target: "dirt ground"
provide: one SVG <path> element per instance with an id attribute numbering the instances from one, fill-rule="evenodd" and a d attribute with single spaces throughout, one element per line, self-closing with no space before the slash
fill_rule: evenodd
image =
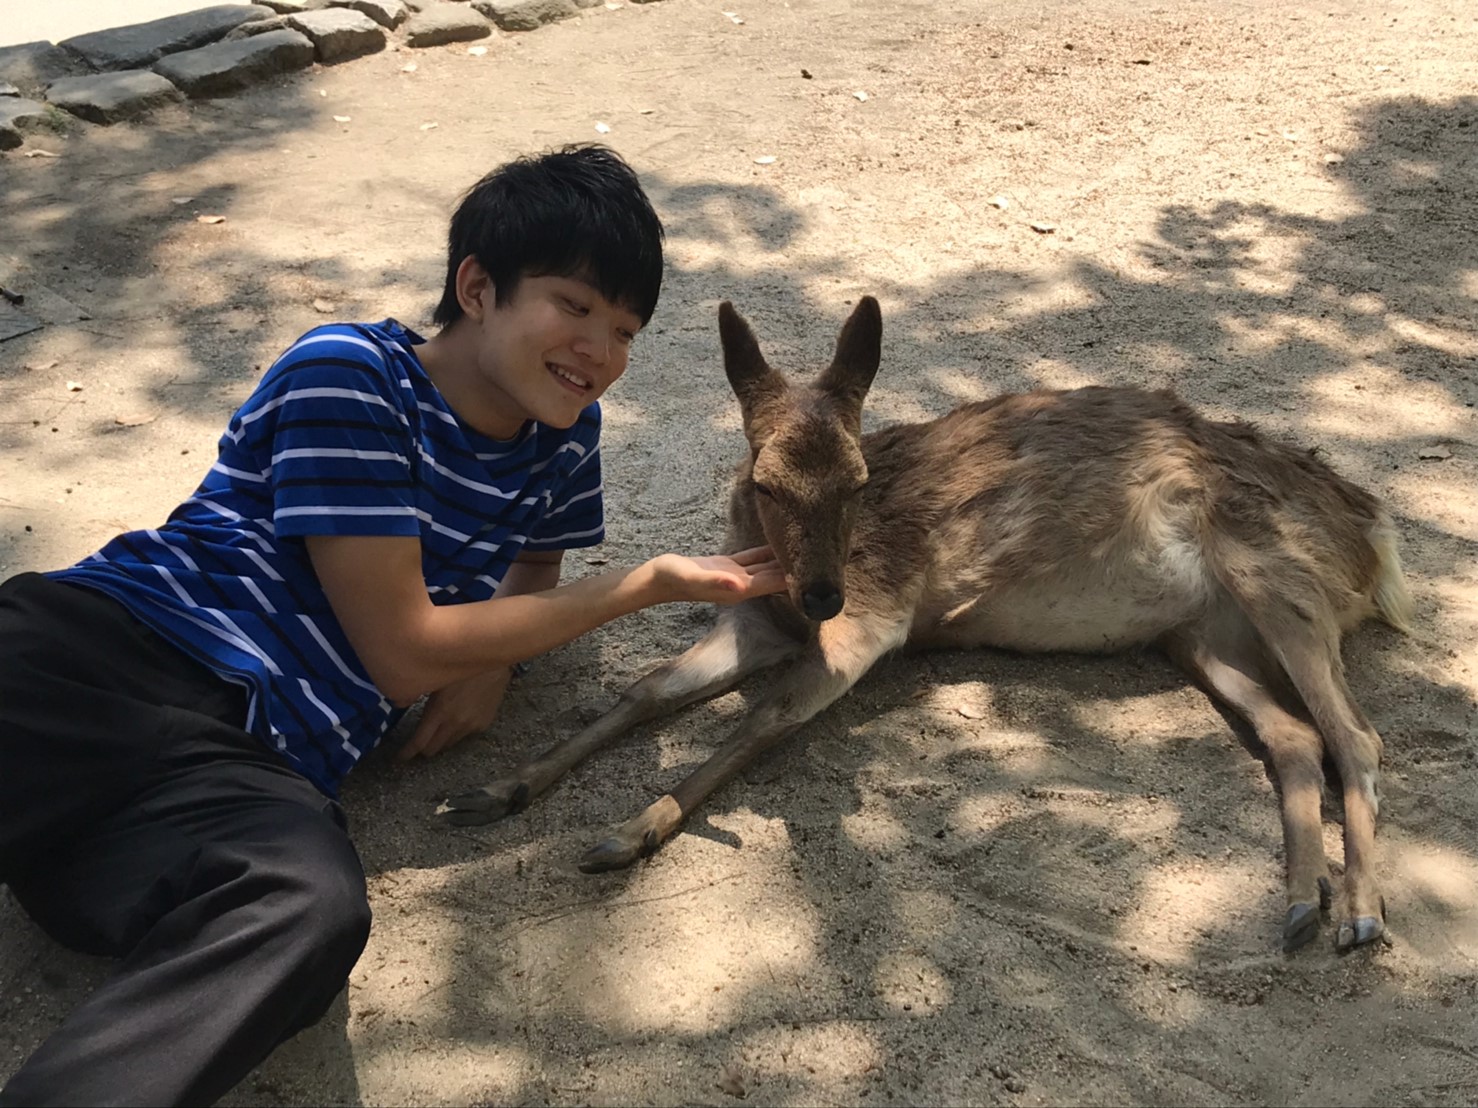
<path id="1" fill-rule="evenodd" d="M 541 661 L 488 735 L 411 769 L 377 757 L 353 777 L 345 797 L 371 881 L 376 928 L 343 1002 L 251 1075 L 229 1104 L 712 1103 L 1470 1104 L 1478 1095 L 1478 497 L 1478 18 L 1465 0 L 939 6 L 917 0 L 731 0 L 671 0 L 607 10 L 488 46 L 385 53 L 132 125 L 43 136 L 0 160 L 0 259 L 17 285 L 44 286 L 92 315 L 0 344 L 0 574 L 56 567 L 89 553 L 119 529 L 157 523 L 200 478 L 225 420 L 278 350 L 328 316 L 426 322 L 441 281 L 444 222 L 461 189 L 511 154 L 602 136 L 639 168 L 669 229 L 670 274 L 660 309 L 607 408 L 608 545 L 571 563 L 713 548 L 722 532 L 723 486 L 743 439 L 717 356 L 716 303 L 735 299 L 780 367 L 818 367 L 856 296 L 874 293 L 884 304 L 884 360 L 868 423 L 926 417 L 1002 390 L 1096 382 L 1172 385 L 1206 410 L 1310 445 L 1393 504 L 1419 615 L 1411 638 L 1371 626 L 1345 643 L 1351 685 L 1387 743 L 1380 854 L 1391 942 L 1338 957 L 1326 932 L 1295 956 L 1281 954 L 1282 839 L 1270 774 L 1245 737 L 1158 656 L 1031 659 L 983 653 L 893 657 L 759 769 L 723 791 L 651 860 L 623 873 L 587 878 L 573 862 L 611 824 L 634 814 L 708 754 L 745 705 L 741 692 L 640 730 L 509 822 L 461 833 L 433 823 L 434 801 L 533 755 L 702 630 L 710 614 L 673 606 L 627 619 Z M 56 949 L 0 896 L 0 1080 L 101 980 L 107 965 Z M 1336 803 L 1326 805 L 1327 853 L 1341 858 Z"/>

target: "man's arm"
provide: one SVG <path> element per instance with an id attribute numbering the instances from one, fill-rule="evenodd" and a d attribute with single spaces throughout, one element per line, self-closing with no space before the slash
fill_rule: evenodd
<path id="1" fill-rule="evenodd" d="M 731 604 L 784 589 L 784 575 L 766 547 L 727 557 L 691 558 L 667 553 L 633 568 L 614 570 L 551 589 L 524 595 L 497 595 L 488 601 L 440 606 L 431 604 L 421 572 L 421 546 L 417 538 L 396 536 L 308 536 L 306 542 L 312 564 L 338 620 L 372 680 L 392 702 L 405 705 L 452 682 L 540 655 L 616 618 L 656 604 L 683 601 Z"/>
<path id="2" fill-rule="evenodd" d="M 496 719 L 513 674 L 508 667 L 500 667 L 455 681 L 432 693 L 426 700 L 414 733 L 396 754 L 403 761 L 419 756 L 433 757 L 474 734 L 485 731 Z M 549 590 L 558 585 L 563 551 L 525 551 L 508 567 L 495 596 L 520 595 Z"/>

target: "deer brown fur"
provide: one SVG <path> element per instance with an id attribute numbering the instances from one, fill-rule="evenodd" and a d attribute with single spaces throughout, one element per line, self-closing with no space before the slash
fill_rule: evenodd
<path id="1" fill-rule="evenodd" d="M 881 318 L 876 300 L 863 298 L 841 331 L 832 365 L 810 386 L 793 385 L 766 364 L 752 330 L 726 301 L 719 314 L 725 369 L 741 405 L 750 452 L 739 468 L 730 503 L 730 550 L 770 544 L 787 575 L 788 593 L 724 609 L 706 638 L 632 685 L 608 714 L 503 780 L 447 802 L 443 812 L 455 823 L 481 823 L 518 810 L 575 764 L 634 725 L 729 688 L 760 667 L 786 664 L 726 745 L 682 783 L 585 854 L 582 869 L 620 868 L 657 848 L 698 804 L 760 754 L 845 693 L 882 655 L 898 647 L 995 647 L 1027 652 L 1107 652 L 1154 644 L 1253 727 L 1270 755 L 1280 786 L 1289 894 L 1282 939 L 1289 950 L 1313 938 L 1331 895 L 1321 833 L 1322 760 L 1329 755 L 1343 788 L 1345 887 L 1335 942 L 1343 948 L 1370 941 L 1384 930 L 1384 906 L 1372 868 L 1381 742 L 1345 685 L 1340 635 L 1371 615 L 1404 630 L 1410 608 L 1389 517 L 1374 496 L 1344 480 L 1310 453 L 1268 441 L 1244 424 L 1205 420 L 1170 393 L 1117 387 L 1031 392 L 963 406 L 938 419 L 861 434 L 861 407 L 881 357 Z"/>

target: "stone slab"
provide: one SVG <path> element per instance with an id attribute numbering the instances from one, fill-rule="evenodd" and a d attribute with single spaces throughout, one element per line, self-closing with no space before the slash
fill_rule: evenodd
<path id="1" fill-rule="evenodd" d="M 24 140 L 24 133 L 46 119 L 46 105 L 34 100 L 16 97 L 0 98 L 0 150 L 18 147 Z"/>
<path id="2" fill-rule="evenodd" d="M 385 28 L 394 29 L 409 18 L 410 10 L 403 0 L 334 0 L 336 6 L 348 8 L 366 15 Z"/>
<path id="3" fill-rule="evenodd" d="M 89 67 L 77 57 L 49 42 L 38 41 L 0 48 L 0 78 L 17 86 L 24 95 L 35 95 L 41 93 L 47 85 L 58 78 L 90 72 Z"/>
<path id="4" fill-rule="evenodd" d="M 151 67 L 192 98 L 206 98 L 234 93 L 280 74 L 312 65 L 315 53 L 313 43 L 297 31 L 286 29 L 258 35 L 242 41 L 220 43 L 166 56 Z"/>
<path id="5" fill-rule="evenodd" d="M 531 31 L 547 24 L 574 16 L 578 11 L 572 0 L 473 0 L 472 7 L 503 30 L 512 31 Z"/>
<path id="6" fill-rule="evenodd" d="M 382 50 L 386 44 L 386 34 L 383 28 L 367 15 L 351 9 L 338 7 L 286 16 L 289 26 L 306 36 L 314 45 L 318 61 L 326 64 L 350 59 Z"/>
<path id="7" fill-rule="evenodd" d="M 164 104 L 183 100 L 183 94 L 164 77 L 147 70 L 128 70 L 100 74 L 60 78 L 47 89 L 46 98 L 48 102 L 90 122 L 108 124 L 141 116 Z"/>
<path id="8" fill-rule="evenodd" d="M 76 36 L 63 41 L 61 46 L 78 54 L 97 70 L 121 70 L 146 68 L 164 56 L 201 47 L 219 40 L 239 24 L 272 16 L 272 10 L 256 5 L 218 5 L 142 23 L 128 25 Z"/>
<path id="9" fill-rule="evenodd" d="M 407 44 L 413 47 L 428 47 L 486 37 L 492 33 L 492 25 L 478 13 L 463 5 L 442 2 L 427 5 L 424 9 L 410 18 L 403 28 Z"/>
<path id="10" fill-rule="evenodd" d="M 260 3 L 272 9 L 279 14 L 297 14 L 308 11 L 321 10 L 333 6 L 333 0 L 260 0 Z"/>
<path id="11" fill-rule="evenodd" d="M 238 41 L 273 31 L 288 28 L 287 17 L 282 15 L 278 15 L 241 24 L 229 32 L 221 41 L 225 42 Z"/>

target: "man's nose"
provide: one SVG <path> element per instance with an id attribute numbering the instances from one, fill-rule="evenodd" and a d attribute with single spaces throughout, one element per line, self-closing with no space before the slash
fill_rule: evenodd
<path id="1" fill-rule="evenodd" d="M 575 353 L 596 365 L 605 366 L 610 360 L 612 342 L 604 328 L 588 328 L 582 331 L 575 344 Z"/>

